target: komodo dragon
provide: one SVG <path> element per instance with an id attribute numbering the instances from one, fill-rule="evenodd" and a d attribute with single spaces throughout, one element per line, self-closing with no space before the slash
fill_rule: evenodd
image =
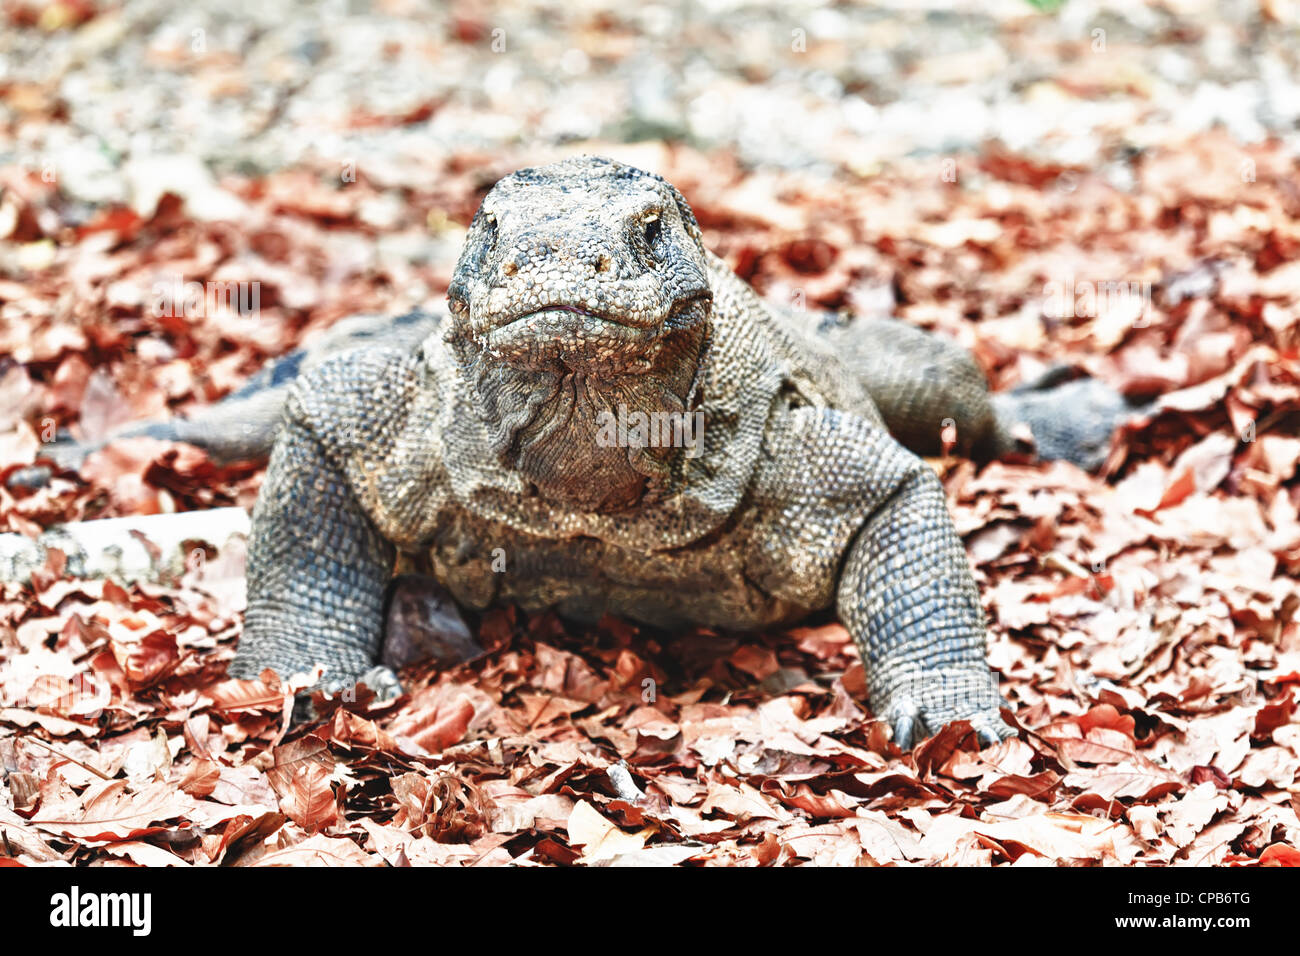
<path id="1" fill-rule="evenodd" d="M 385 594 L 399 551 L 421 555 L 462 607 L 507 603 L 591 622 L 608 613 L 660 628 L 707 626 L 741 631 L 785 625 L 832 607 L 862 652 L 871 706 L 905 749 L 954 719 L 969 718 L 985 744 L 1008 735 L 995 678 L 987 665 L 985 624 L 971 570 L 936 476 L 917 454 L 935 454 L 954 426 L 959 450 L 983 459 L 1015 451 L 1027 426 L 1039 455 L 1096 467 L 1127 408 L 1121 396 L 1097 381 L 1048 382 L 994 396 L 969 352 L 893 319 L 842 323 L 782 311 L 766 302 L 704 247 L 697 221 L 683 196 L 661 177 L 605 159 L 586 157 L 518 171 L 495 184 L 474 217 L 448 289 L 448 314 L 352 321 L 315 348 L 279 361 L 239 393 L 194 420 L 138 425 L 131 432 L 191 441 L 224 458 L 264 456 L 279 429 L 253 519 L 247 616 L 232 674 L 252 677 L 268 666 L 286 674 L 326 664 L 328 692 L 363 681 L 391 694 L 396 675 L 374 666 L 382 635 Z"/>

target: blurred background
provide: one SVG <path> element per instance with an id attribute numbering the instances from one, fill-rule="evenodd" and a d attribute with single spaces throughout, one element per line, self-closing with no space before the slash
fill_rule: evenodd
<path id="1" fill-rule="evenodd" d="M 2 159 L 13 163 L 55 159 L 69 195 L 88 203 L 135 199 L 139 190 L 122 168 L 158 155 L 193 155 L 216 173 L 265 173 L 307 161 L 353 161 L 399 186 L 427 185 L 429 164 L 459 151 L 541 150 L 571 143 L 667 140 L 703 150 L 728 149 L 741 164 L 867 175 L 904 156 L 975 151 L 989 139 L 1047 162 L 1095 167 L 1117 163 L 1111 178 L 1122 185 L 1127 154 L 1220 126 L 1243 144 L 1294 134 L 1300 106 L 1296 76 L 1297 3 L 1250 0 L 1034 4 L 1021 0 L 809 4 L 707 0 L 673 3 L 423 3 L 412 0 L 194 3 L 6 0 L 0 78 L 4 82 Z"/>
<path id="2" fill-rule="evenodd" d="M 1293 347 L 1300 282 L 1296 152 L 1300 139 L 1300 2 L 1025 2 L 750 3 L 730 0 L 672 3 L 424 3 L 411 0 L 197 3 L 4 0 L 0 61 L 0 468 L 29 460 L 58 428 L 93 438 L 130 419 L 181 411 L 231 392 L 262 364 L 349 313 L 401 311 L 440 302 L 467 222 L 487 188 L 504 173 L 578 151 L 605 153 L 668 176 L 691 200 L 711 246 L 764 294 L 797 308 L 900 316 L 972 347 L 997 387 L 1009 387 L 1061 362 L 1145 396 L 1200 384 L 1235 367 L 1254 341 Z M 59 503 L 27 501 L 0 510 L 13 529 L 88 510 L 84 494 L 68 488 Z M 178 506 L 144 488 L 96 495 L 92 513 Z M 1218 403 L 1219 422 L 1242 427 L 1261 411 L 1252 395 Z M 1149 449 L 1170 461 L 1195 435 L 1165 435 L 1156 422 Z M 182 501 L 249 499 L 257 475 L 239 492 L 189 491 Z"/>

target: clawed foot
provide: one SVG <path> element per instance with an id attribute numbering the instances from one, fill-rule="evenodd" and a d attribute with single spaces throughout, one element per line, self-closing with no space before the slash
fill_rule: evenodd
<path id="1" fill-rule="evenodd" d="M 997 710 L 955 716 L 950 719 L 928 718 L 914 701 L 908 700 L 890 707 L 886 717 L 892 729 L 894 740 L 902 750 L 910 750 L 916 744 L 932 736 L 952 721 L 963 719 L 969 720 L 976 732 L 981 747 L 993 746 L 1016 732 L 1003 721 Z"/>
<path id="2" fill-rule="evenodd" d="M 1001 717 L 999 710 L 1007 704 L 998 695 L 992 674 L 988 670 L 936 670 L 896 682 L 877 711 L 892 729 L 895 743 L 903 750 L 908 750 L 956 720 L 970 720 L 982 746 L 991 746 L 1016 733 Z"/>
<path id="3" fill-rule="evenodd" d="M 355 680 L 349 680 L 341 676 L 328 677 L 313 687 L 299 694 L 295 700 L 292 723 L 297 724 L 310 722 L 331 711 L 332 707 L 323 712 L 317 710 L 312 698 L 315 693 L 323 694 L 326 703 L 335 702 L 342 704 L 355 702 L 362 694 L 362 688 L 368 689 L 374 696 L 373 704 L 380 705 L 393 701 L 405 692 L 398 675 L 390 668 L 382 665 L 375 665 Z"/>
<path id="4" fill-rule="evenodd" d="M 993 398 L 1000 417 L 1009 422 L 1025 423 L 1031 429 L 1038 458 L 1045 460 L 1068 460 L 1086 470 L 1095 471 L 1105 462 L 1114 432 L 1138 410 L 1118 391 L 1102 381 L 1090 378 L 1062 382 L 1053 369 L 1038 381 L 1009 393 L 1001 393 Z"/>

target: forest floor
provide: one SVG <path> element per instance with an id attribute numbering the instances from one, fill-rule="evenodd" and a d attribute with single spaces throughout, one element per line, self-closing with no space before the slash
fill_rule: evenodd
<path id="1" fill-rule="evenodd" d="M 3 489 L 3 477 L 37 458 L 53 424 L 93 436 L 131 419 L 182 411 L 227 395 L 268 360 L 347 314 L 405 310 L 440 298 L 473 209 L 499 175 L 573 152 L 604 153 L 665 174 L 691 201 L 709 245 L 767 297 L 797 307 L 896 315 L 972 348 L 998 389 L 1064 362 L 1154 404 L 1118 436 L 1100 476 L 1063 464 L 1020 465 L 936 459 L 990 619 L 990 655 L 1020 733 L 982 753 L 961 723 L 904 755 L 865 708 L 863 670 L 846 632 L 834 623 L 769 634 L 653 634 L 614 620 L 589 629 L 502 609 L 474 621 L 486 655 L 450 670 L 410 672 L 410 693 L 385 709 L 358 706 L 286 735 L 284 689 L 226 678 L 243 608 L 243 553 L 232 547 L 165 586 L 74 579 L 55 557 L 31 584 L 0 583 L 0 864 L 387 864 L 1300 865 L 1300 586 L 1300 166 L 1288 91 L 1295 26 L 1275 5 L 1243 5 L 1240 20 L 1197 26 L 1145 5 L 1125 14 L 1072 4 L 1055 20 L 999 2 L 927 16 L 885 8 L 835 24 L 754 7 L 767 43 L 803 28 L 810 66 L 762 59 L 739 29 L 728 50 L 681 66 L 640 51 L 664 24 L 588 8 L 556 20 L 540 7 L 502 17 L 508 52 L 493 54 L 494 13 L 444 12 L 429 20 L 390 2 L 386 21 L 301 15 L 244 31 L 234 14 L 143 3 L 120 10 L 63 0 L 54 15 L 11 3 L 0 53 L 0 530 L 32 534 L 64 521 L 252 504 L 263 473 L 257 465 L 217 467 L 196 449 L 142 438 L 115 443 L 36 493 Z M 176 316 L 154 307 L 160 283 L 257 282 L 257 314 L 207 307 Z M 732 13 L 711 11 L 690 26 L 696 49 L 711 49 Z M 248 20 L 284 14 L 283 4 L 257 3 Z"/>

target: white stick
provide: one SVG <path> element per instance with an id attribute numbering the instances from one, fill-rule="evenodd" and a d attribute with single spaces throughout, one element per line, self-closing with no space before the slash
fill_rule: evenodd
<path id="1" fill-rule="evenodd" d="M 185 564 L 184 542 L 198 541 L 222 548 L 233 535 L 248 536 L 250 525 L 248 514 L 238 506 L 201 511 L 72 522 L 52 528 L 34 539 L 20 534 L 0 534 L 0 581 L 27 583 L 33 570 L 44 565 L 48 548 L 57 548 L 67 556 L 69 575 L 90 578 L 111 577 L 127 581 L 156 580 L 167 573 L 181 573 Z M 159 558 L 155 561 L 140 536 L 159 549 Z"/>

